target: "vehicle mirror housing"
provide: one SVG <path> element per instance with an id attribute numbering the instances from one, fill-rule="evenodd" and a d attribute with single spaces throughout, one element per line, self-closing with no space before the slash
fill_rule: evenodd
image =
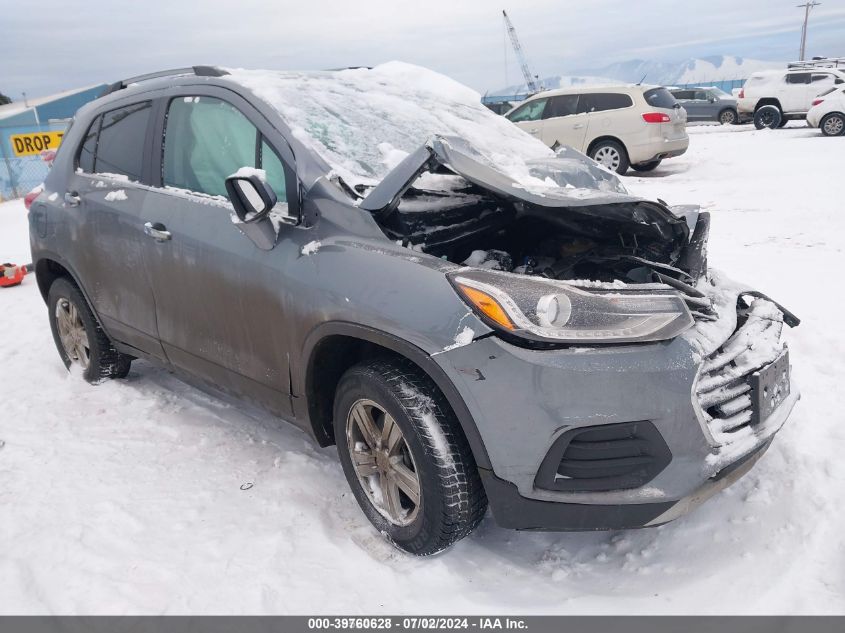
<path id="1" fill-rule="evenodd" d="M 234 210 L 233 222 L 241 232 L 245 234 L 259 248 L 263 250 L 271 250 L 275 245 L 277 238 L 276 230 L 269 216 L 277 201 L 276 194 L 263 177 L 263 171 L 250 169 L 242 169 L 225 179 L 226 190 Z"/>
<path id="2" fill-rule="evenodd" d="M 268 183 L 255 173 L 245 174 L 239 172 L 228 177 L 225 182 L 227 192 L 236 214 L 241 222 L 248 223 L 255 223 L 266 217 L 275 205 L 278 197 Z"/>

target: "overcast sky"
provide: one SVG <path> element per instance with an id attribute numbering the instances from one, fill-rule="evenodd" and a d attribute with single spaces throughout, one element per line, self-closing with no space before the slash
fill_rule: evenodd
<path id="1" fill-rule="evenodd" d="M 107 82 L 158 69 L 198 64 L 261 68 L 304 69 L 376 64 L 395 59 L 421 64 L 447 74 L 483 92 L 521 81 L 514 55 L 505 39 L 501 9 L 507 9 L 526 51 L 533 71 L 543 77 L 635 58 L 668 61 L 723 54 L 778 61 L 797 59 L 803 10 L 795 7 L 799 0 L 639 0 L 522 0 L 501 6 L 485 0 L 354 0 L 208 0 L 199 3 L 180 0 L 87 0 L 40 0 L 36 5 L 18 0 L 0 0 L 0 91 L 19 101 L 22 91 L 37 96 L 84 85 Z M 845 56 L 845 0 L 825 0 L 812 14 L 807 55 Z"/>

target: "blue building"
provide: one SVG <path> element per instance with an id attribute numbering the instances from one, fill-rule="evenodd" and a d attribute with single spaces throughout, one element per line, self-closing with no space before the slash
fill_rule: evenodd
<path id="1" fill-rule="evenodd" d="M 103 94 L 107 84 L 97 85 L 68 91 L 44 97 L 15 102 L 0 106 L 0 200 L 22 196 L 42 182 L 48 171 L 48 165 L 42 160 L 41 152 L 46 149 L 55 149 L 74 114 L 80 107 Z"/>

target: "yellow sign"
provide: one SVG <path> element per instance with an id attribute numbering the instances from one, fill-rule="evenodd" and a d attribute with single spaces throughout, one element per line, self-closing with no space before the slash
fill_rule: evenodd
<path id="1" fill-rule="evenodd" d="M 60 145 L 64 132 L 53 132 L 42 132 L 11 135 L 10 140 L 15 157 L 37 155 L 46 150 L 56 150 Z"/>

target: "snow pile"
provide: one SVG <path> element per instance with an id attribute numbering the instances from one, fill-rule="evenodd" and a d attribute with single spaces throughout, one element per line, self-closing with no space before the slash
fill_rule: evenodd
<path id="1" fill-rule="evenodd" d="M 116 201 L 124 201 L 128 199 L 127 195 L 124 190 L 120 189 L 108 192 L 105 196 L 105 201 L 113 202 Z"/>
<path id="2" fill-rule="evenodd" d="M 314 240 L 304 245 L 301 249 L 301 254 L 304 256 L 308 256 L 314 254 L 318 252 L 321 246 L 321 242 Z"/>
<path id="3" fill-rule="evenodd" d="M 418 66 L 399 62 L 390 62 L 371 69 L 352 69 L 339 71 L 303 72 L 230 69 L 230 78 L 249 89 L 279 111 L 298 139 L 315 151 L 351 186 L 376 184 L 406 155 L 417 149 L 434 135 L 457 136 L 466 139 L 489 165 L 503 172 L 524 186 L 543 186 L 545 182 L 530 175 L 526 160 L 553 157 L 553 152 L 543 144 L 482 105 L 478 93 L 448 77 Z"/>

